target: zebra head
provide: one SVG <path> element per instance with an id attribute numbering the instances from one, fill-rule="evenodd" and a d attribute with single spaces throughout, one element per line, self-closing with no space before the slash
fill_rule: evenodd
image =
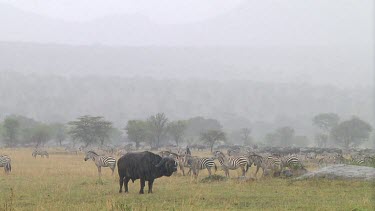
<path id="1" fill-rule="evenodd" d="M 224 153 L 223 153 L 220 151 L 216 151 L 212 153 L 214 154 L 213 155 L 215 159 L 224 158 L 225 157 Z"/>
<path id="2" fill-rule="evenodd" d="M 99 155 L 93 151 L 88 151 L 85 156 L 84 161 L 86 161 L 90 159 L 94 160 L 95 157 Z"/>

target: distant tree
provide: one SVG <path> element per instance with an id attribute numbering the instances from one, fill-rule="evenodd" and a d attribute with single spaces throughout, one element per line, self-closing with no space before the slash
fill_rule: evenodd
<path id="1" fill-rule="evenodd" d="M 52 135 L 53 137 L 60 146 L 62 146 L 62 142 L 66 139 L 67 135 L 67 130 L 65 125 L 61 123 L 56 123 L 51 125 L 52 131 Z"/>
<path id="2" fill-rule="evenodd" d="M 17 137 L 19 133 L 20 126 L 19 122 L 15 119 L 7 117 L 4 121 L 3 126 L 3 140 L 8 147 L 13 146 L 15 146 L 17 143 Z"/>
<path id="3" fill-rule="evenodd" d="M 253 141 L 251 135 L 251 129 L 249 128 L 242 128 L 241 131 L 241 137 L 243 144 L 243 145 L 247 146 L 251 145 Z"/>
<path id="4" fill-rule="evenodd" d="M 353 117 L 352 119 L 348 120 L 342 122 L 332 129 L 331 135 L 336 142 L 337 143 L 341 145 L 345 148 L 355 147 L 358 146 L 364 142 L 369 140 L 369 137 L 372 130 L 372 128 L 370 124 L 362 120 L 357 117 Z"/>
<path id="5" fill-rule="evenodd" d="M 109 138 L 112 142 L 113 143 L 117 144 L 121 143 L 124 139 L 123 138 L 123 132 L 117 128 L 115 128 L 113 127 L 109 132 Z"/>
<path id="6" fill-rule="evenodd" d="M 296 145 L 298 147 L 304 147 L 308 146 L 309 142 L 309 140 L 307 136 L 295 136 L 294 139 L 294 145 Z"/>
<path id="7" fill-rule="evenodd" d="M 187 125 L 186 121 L 178 120 L 179 121 L 174 121 L 169 123 L 168 126 L 168 132 L 169 134 L 175 142 L 178 147 L 183 140 L 183 138 Z"/>
<path id="8" fill-rule="evenodd" d="M 220 141 L 224 141 L 226 140 L 226 136 L 225 133 L 220 130 L 209 130 L 209 131 L 201 133 L 201 140 L 205 142 L 205 143 L 209 145 L 211 152 L 213 151 L 213 147 L 216 143 Z"/>
<path id="9" fill-rule="evenodd" d="M 312 121 L 313 125 L 319 128 L 320 132 L 318 132 L 315 136 L 315 140 L 316 144 L 320 147 L 326 147 L 329 139 L 329 135 L 331 132 L 332 128 L 336 127 L 338 125 L 339 121 L 339 117 L 337 114 L 333 113 L 322 113 L 315 116 Z"/>
<path id="10" fill-rule="evenodd" d="M 326 147 L 328 142 L 329 135 L 328 135 L 324 133 L 317 133 L 315 136 L 315 141 L 318 147 Z"/>
<path id="11" fill-rule="evenodd" d="M 33 143 L 37 144 L 37 146 L 43 145 L 49 141 L 51 137 L 52 133 L 52 131 L 51 129 L 48 125 L 42 124 L 39 125 L 33 128 L 32 129 L 30 140 L 31 143 Z"/>
<path id="12" fill-rule="evenodd" d="M 333 113 L 323 113 L 316 115 L 313 119 L 313 124 L 322 130 L 327 133 L 329 133 L 333 127 L 337 126 L 337 125 L 339 122 L 339 117 L 337 114 Z"/>
<path id="13" fill-rule="evenodd" d="M 168 120 L 165 115 L 164 113 L 159 113 L 157 114 L 152 116 L 147 120 L 150 131 L 149 130 L 151 138 L 150 139 L 152 143 L 151 144 L 152 146 L 156 148 L 156 149 L 160 147 L 161 141 L 162 139 L 165 135 L 167 130 L 167 126 Z"/>
<path id="14" fill-rule="evenodd" d="M 282 127 L 276 130 L 277 137 L 281 146 L 289 146 L 293 144 L 294 136 L 294 129 L 290 127 Z"/>
<path id="15" fill-rule="evenodd" d="M 86 147 L 91 144 L 95 143 L 99 143 L 103 146 L 105 139 L 106 141 L 109 137 L 110 132 L 112 129 L 112 123 L 108 121 L 105 121 L 103 117 L 98 116 L 94 117 L 86 115 L 86 116 L 79 117 L 76 121 L 72 121 L 67 124 L 71 127 L 68 133 L 69 133 L 74 140 L 77 140 L 84 143 Z"/>
<path id="16" fill-rule="evenodd" d="M 267 145 L 272 146 L 279 146 L 279 141 L 276 134 L 274 133 L 267 133 L 265 136 L 265 143 L 266 141 Z"/>
<path id="17" fill-rule="evenodd" d="M 294 137 L 295 139 L 294 133 L 294 129 L 290 127 L 280 127 L 282 128 L 278 128 L 275 132 L 266 134 L 265 139 L 265 140 L 268 145 L 275 146 L 291 146 L 294 142 Z"/>
<path id="18" fill-rule="evenodd" d="M 222 128 L 222 126 L 218 120 L 214 119 L 206 119 L 202 117 L 195 117 L 188 120 L 187 121 L 186 131 L 185 134 L 189 137 L 191 138 L 198 137 L 204 132 L 210 130 L 221 130 Z"/>
<path id="19" fill-rule="evenodd" d="M 145 141 L 147 137 L 148 130 L 148 126 L 146 122 L 145 121 L 137 120 L 129 120 L 125 129 L 127 132 L 128 138 L 136 144 L 136 149 L 138 149 L 140 145 L 140 143 Z"/>

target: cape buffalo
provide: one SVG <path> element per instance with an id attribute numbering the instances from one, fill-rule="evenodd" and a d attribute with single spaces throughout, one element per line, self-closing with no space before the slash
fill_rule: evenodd
<path id="1" fill-rule="evenodd" d="M 125 182 L 125 192 L 128 192 L 128 183 L 130 179 L 133 182 L 138 179 L 140 179 L 140 189 L 139 193 L 143 195 L 144 191 L 145 181 L 148 181 L 148 193 L 152 193 L 152 189 L 153 183 L 155 179 L 164 176 L 170 176 L 177 171 L 177 162 L 173 158 L 169 157 L 163 157 L 150 152 L 146 151 L 144 152 L 140 152 L 128 153 L 121 157 L 118 161 L 118 165 L 119 181 L 120 187 L 119 191 L 121 194 L 123 185 Z"/>

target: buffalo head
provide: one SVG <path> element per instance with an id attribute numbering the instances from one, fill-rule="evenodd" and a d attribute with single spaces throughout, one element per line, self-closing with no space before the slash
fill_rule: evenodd
<path id="1" fill-rule="evenodd" d="M 163 173 L 164 176 L 170 176 L 175 172 L 177 171 L 177 163 L 173 158 L 169 157 L 163 157 L 161 160 L 155 167 L 160 169 Z"/>

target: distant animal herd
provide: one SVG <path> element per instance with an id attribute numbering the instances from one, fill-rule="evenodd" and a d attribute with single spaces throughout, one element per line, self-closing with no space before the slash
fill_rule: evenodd
<path id="1" fill-rule="evenodd" d="M 207 169 L 209 176 L 216 173 L 219 168 L 224 171 L 226 177 L 230 177 L 230 170 L 234 170 L 241 169 L 241 177 L 246 177 L 249 170 L 252 166 L 256 169 L 253 178 L 257 178 L 258 172 L 262 168 L 262 176 L 276 177 L 280 176 L 289 177 L 306 173 L 306 164 L 322 167 L 333 164 L 344 164 L 365 165 L 374 166 L 375 162 L 375 151 L 371 149 L 367 149 L 355 150 L 357 149 L 346 150 L 331 148 L 318 148 L 272 147 L 254 148 L 242 146 L 229 146 L 223 145 L 216 148 L 211 154 L 213 156 L 201 157 L 192 155 L 194 151 L 207 150 L 204 146 L 194 145 L 183 148 L 173 146 L 166 149 L 155 154 L 148 151 L 136 152 L 130 144 L 117 149 L 107 146 L 102 146 L 96 149 L 97 153 L 94 149 L 87 150 L 83 147 L 76 149 L 73 147 L 66 147 L 64 152 L 77 155 L 80 151 L 85 153 L 84 161 L 91 160 L 95 163 L 98 171 L 99 178 L 101 178 L 101 167 L 110 167 L 113 176 L 116 166 L 116 160 L 114 155 L 121 156 L 117 161 L 117 166 L 119 178 L 120 194 L 124 185 L 126 193 L 128 190 L 128 182 L 140 179 L 140 189 L 139 193 L 143 194 L 146 181 L 148 182 L 148 193 L 152 193 L 153 184 L 154 180 L 163 176 L 171 176 L 179 169 L 182 175 L 192 175 L 197 178 L 201 170 Z M 12 169 L 11 158 L 6 155 L 0 155 L 0 167 L 3 167 L 6 174 L 10 173 Z M 37 148 L 33 150 L 32 155 L 36 159 L 38 155 L 43 158 L 49 158 L 50 154 L 46 150 Z M 218 164 L 214 161 L 217 160 Z"/>

